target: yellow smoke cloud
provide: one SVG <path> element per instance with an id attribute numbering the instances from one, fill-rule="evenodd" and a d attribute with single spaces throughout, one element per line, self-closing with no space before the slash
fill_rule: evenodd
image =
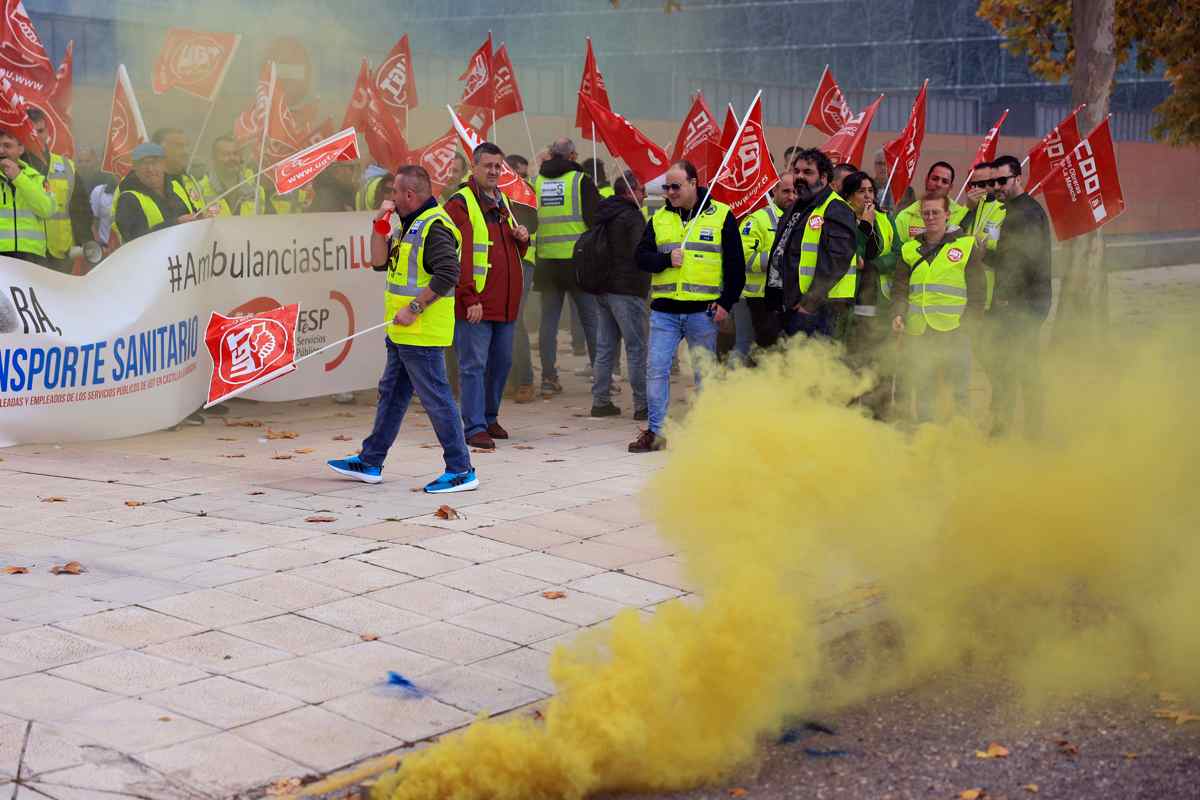
<path id="1" fill-rule="evenodd" d="M 1048 432 L 1044 441 L 990 440 L 965 420 L 908 433 L 868 419 L 850 401 L 870 384 L 841 365 L 833 348 L 809 343 L 708 384 L 683 425 L 671 432 L 671 456 L 643 498 L 646 513 L 680 553 L 705 602 L 664 604 L 652 617 L 631 611 L 552 656 L 551 673 L 559 690 L 539 723 L 529 718 L 479 723 L 411 756 L 376 788 L 377 800 L 415 798 L 581 798 L 600 791 L 676 789 L 717 781 L 752 758 L 760 738 L 777 732 L 789 714 L 851 702 L 964 663 L 1013 677 L 1032 702 L 1059 691 L 1114 692 L 1147 669 L 1180 692 L 1200 691 L 1200 630 L 1190 616 L 1200 604 L 1200 506 L 1194 487 L 1200 440 L 1195 415 L 1200 359 L 1180 338 L 1160 337 L 1137 346 L 1095 348 L 1095 358 L 1049 363 Z M 888 637 L 864 637 L 853 668 L 821 657 L 817 601 L 866 580 L 882 591 L 890 625 Z"/>

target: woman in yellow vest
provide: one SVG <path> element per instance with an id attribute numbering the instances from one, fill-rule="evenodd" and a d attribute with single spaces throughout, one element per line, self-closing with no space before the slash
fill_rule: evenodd
<path id="1" fill-rule="evenodd" d="M 924 232 L 903 244 L 893 287 L 892 327 L 897 334 L 906 333 L 902 345 L 916 397 L 916 418 L 919 423 L 933 420 L 939 374 L 952 386 L 956 414 L 969 412 L 970 343 L 962 324 L 965 318 L 972 325 L 982 313 L 986 289 L 982 263 L 982 250 L 973 236 L 947 232 L 951 210 L 949 197 L 941 196 L 923 198 L 920 205 Z"/>
<path id="2" fill-rule="evenodd" d="M 423 488 L 433 494 L 461 492 L 476 489 L 480 483 L 471 464 L 460 415 L 445 372 L 444 350 L 452 343 L 455 325 L 454 294 L 458 279 L 461 234 L 433 196 L 429 175 L 421 166 L 411 165 L 400 168 L 395 181 L 394 209 L 400 216 L 400 228 L 392 234 L 389 212 L 376 219 L 371 240 L 372 264 L 377 271 L 387 270 L 384 311 L 388 324 L 386 339 L 387 363 L 379 384 L 379 398 L 372 432 L 364 441 L 359 455 L 327 462 L 329 467 L 343 476 L 373 484 L 381 483 L 384 460 L 397 435 L 414 393 L 419 397 L 442 447 L 446 472 Z"/>

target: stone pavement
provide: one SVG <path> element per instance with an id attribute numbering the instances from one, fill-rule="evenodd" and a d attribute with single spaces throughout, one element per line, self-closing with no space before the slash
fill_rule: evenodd
<path id="1" fill-rule="evenodd" d="M 27 567 L 27 574 L 0 574 L 0 796 L 6 800 L 110 798 L 223 798 L 262 787 L 276 778 L 322 774 L 468 724 L 481 710 L 494 714 L 545 698 L 552 690 L 546 667 L 552 647 L 626 607 L 646 608 L 689 593 L 678 560 L 643 519 L 635 495 L 665 455 L 630 455 L 624 447 L 637 434 L 626 384 L 624 418 L 593 420 L 584 380 L 569 377 L 567 396 L 526 405 L 506 404 L 501 419 L 513 436 L 493 453 L 473 453 L 483 486 L 476 492 L 434 498 L 417 490 L 442 470 L 441 453 L 424 414 L 416 406 L 389 458 L 382 486 L 341 480 L 323 462 L 356 451 L 372 420 L 374 392 L 359 393 L 359 405 L 339 406 L 325 398 L 280 405 L 232 401 L 229 422 L 259 421 L 262 427 L 238 427 L 210 417 L 208 425 L 114 441 L 0 450 L 0 567 Z M 388 670 L 404 674 L 428 693 L 419 701 L 386 684 Z M 443 520 L 434 513 L 443 502 L 456 508 L 462 519 Z M 83 574 L 51 574 L 50 568 L 75 560 Z M 581 362 L 566 357 L 565 374 Z"/>

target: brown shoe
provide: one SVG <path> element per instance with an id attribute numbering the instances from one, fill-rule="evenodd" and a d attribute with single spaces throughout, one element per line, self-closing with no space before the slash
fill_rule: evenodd
<path id="1" fill-rule="evenodd" d="M 522 385 L 517 388 L 515 396 L 515 402 L 518 404 L 526 404 L 534 401 L 534 387 L 531 385 Z"/>
<path id="2" fill-rule="evenodd" d="M 505 440 L 509 438 L 508 432 L 497 422 L 493 422 L 488 425 L 486 433 L 494 439 L 498 439 Z"/>
<path id="3" fill-rule="evenodd" d="M 469 447 L 486 450 L 495 450 L 495 443 L 491 435 L 485 431 L 480 431 L 465 439 Z"/>
<path id="4" fill-rule="evenodd" d="M 647 429 L 641 431 L 637 439 L 628 445 L 628 452 L 633 453 L 643 453 L 657 451 L 665 449 L 667 443 L 665 438 Z"/>

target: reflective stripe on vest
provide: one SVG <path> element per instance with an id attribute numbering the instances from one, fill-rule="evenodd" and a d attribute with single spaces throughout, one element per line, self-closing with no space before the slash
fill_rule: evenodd
<path id="1" fill-rule="evenodd" d="M 375 195 L 377 188 L 384 176 L 380 175 L 369 180 L 355 195 L 355 209 L 360 211 L 363 210 L 372 210 L 371 200 Z"/>
<path id="2" fill-rule="evenodd" d="M 753 298 L 762 298 L 765 293 L 765 282 L 764 278 L 769 262 L 770 249 L 778 226 L 779 216 L 772 201 L 766 206 L 753 212 L 743 219 L 741 233 L 743 250 L 746 255 L 746 279 L 742 297 Z"/>
<path id="3" fill-rule="evenodd" d="M 33 209 L 18 205 L 18 187 L 12 181 L 5 181 L 0 189 L 0 248 L 7 252 L 16 252 L 42 256 L 46 255 L 46 218 L 37 214 Z M 28 190 L 42 191 L 46 179 L 40 172 L 22 161 L 17 161 L 21 171 L 17 178 L 22 184 L 29 183 Z M 53 197 L 46 191 L 46 198 L 52 214 L 54 207 Z"/>
<path id="4" fill-rule="evenodd" d="M 117 225 L 117 202 L 131 196 L 137 200 L 147 221 L 149 232 L 154 230 L 163 223 L 164 217 L 158 205 L 150 196 L 136 190 L 124 189 L 113 207 L 113 221 L 112 228 L 124 239 Z"/>
<path id="5" fill-rule="evenodd" d="M 171 184 L 172 191 L 183 203 L 188 212 L 193 214 L 203 209 L 204 205 L 203 193 L 194 179 L 190 175 L 182 174 L 172 179 Z"/>
<path id="6" fill-rule="evenodd" d="M 578 171 L 574 171 L 557 178 L 550 179 L 539 175 L 535 181 L 535 189 L 538 199 L 538 222 L 537 257 L 545 259 L 572 259 L 575 242 L 587 230 L 582 211 L 581 187 L 584 174 Z"/>
<path id="7" fill-rule="evenodd" d="M 922 335 L 927 327 L 943 332 L 951 331 L 959 327 L 961 316 L 966 307 L 967 293 L 965 270 L 975 245 L 975 238 L 966 235 L 943 243 L 931 263 L 919 254 L 922 243 L 918 240 L 911 240 L 902 246 L 901 256 L 906 264 L 911 268 L 906 329 L 910 335 Z"/>
<path id="8" fill-rule="evenodd" d="M 677 212 L 664 207 L 655 213 L 651 220 L 659 253 L 669 253 L 682 247 L 684 255 L 681 268 L 671 267 L 653 276 L 651 288 L 652 298 L 705 301 L 717 299 L 720 295 L 722 278 L 722 232 L 726 217 L 730 212 L 728 205 L 710 200 L 704 210 L 694 219 L 696 224 L 685 223 Z M 683 247 L 685 233 L 689 235 Z"/>
<path id="9" fill-rule="evenodd" d="M 450 218 L 440 206 L 435 205 L 418 215 L 401 237 L 393 242 L 389 260 L 385 298 L 385 318 L 390 322 L 399 310 L 405 307 L 429 285 L 430 275 L 423 267 L 423 250 L 426 239 L 435 221 L 439 221 L 449 229 L 456 239 L 456 257 L 461 254 L 461 234 Z M 453 340 L 454 323 L 454 294 L 438 298 L 428 305 L 410 326 L 389 324 L 386 329 L 390 340 L 397 344 L 437 347 L 449 346 Z"/>
<path id="10" fill-rule="evenodd" d="M 472 242 L 473 246 L 472 259 L 472 274 L 477 292 L 483 292 L 490 267 L 489 253 L 491 242 L 486 220 L 479 202 L 469 185 L 465 185 L 450 197 L 462 197 L 467 210 L 472 229 Z M 505 195 L 498 191 L 499 200 L 512 220 L 512 212 Z"/>
<path id="11" fill-rule="evenodd" d="M 813 283 L 820 246 L 820 240 L 823 233 L 826 212 L 829 206 L 836 202 L 845 205 L 845 201 L 835 192 L 831 192 L 825 201 L 811 212 L 805 224 L 802 236 L 798 263 L 799 283 L 801 293 L 806 293 Z M 851 299 L 855 296 L 857 271 L 852 257 L 847 273 L 829 290 L 827 297 L 831 299 Z"/>
<path id="12" fill-rule="evenodd" d="M 218 190 L 213 185 L 210 177 L 206 175 L 200 180 L 200 188 L 204 198 L 204 202 L 206 206 L 212 205 L 216 198 L 228 191 L 229 187 Z M 252 194 L 238 205 L 237 216 L 253 216 L 255 207 L 254 195 Z M 218 216 L 234 216 L 234 211 L 229 201 L 230 197 L 221 198 L 218 208 Z M 265 209 L 266 198 L 265 191 L 262 186 L 258 186 L 255 193 L 258 195 L 260 208 Z M 242 178 L 249 177 L 248 171 L 244 171 Z"/>
<path id="13" fill-rule="evenodd" d="M 76 183 L 76 169 L 72 160 L 59 154 L 51 154 L 46 179 L 50 193 L 55 202 L 54 212 L 45 221 L 46 251 L 52 258 L 64 258 L 75 243 L 69 212 L 69 202 Z"/>

